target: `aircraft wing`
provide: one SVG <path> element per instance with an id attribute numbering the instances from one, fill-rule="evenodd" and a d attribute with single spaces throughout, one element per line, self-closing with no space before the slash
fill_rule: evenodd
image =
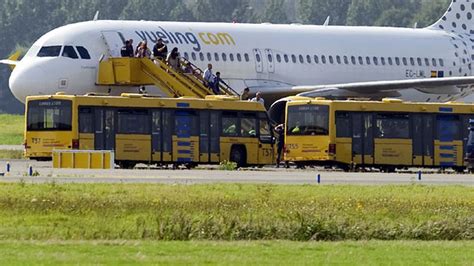
<path id="1" fill-rule="evenodd" d="M 466 88 L 474 84 L 474 77 L 470 77 L 456 77 L 436 78 L 403 80 L 387 81 L 381 81 L 361 82 L 340 84 L 313 86 L 298 86 L 292 87 L 293 95 L 305 96 L 310 97 L 323 96 L 327 94 L 337 96 L 343 97 L 347 95 L 348 97 L 355 96 L 360 96 L 364 95 L 369 97 L 374 95 L 391 96 L 397 97 L 398 91 L 406 89 L 417 89 L 425 93 L 432 94 L 459 94 L 462 88 Z"/>

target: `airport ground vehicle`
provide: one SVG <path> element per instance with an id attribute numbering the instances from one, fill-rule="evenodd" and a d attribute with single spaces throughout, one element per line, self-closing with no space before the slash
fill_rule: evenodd
<path id="1" fill-rule="evenodd" d="M 225 96 L 209 96 L 205 99 L 189 98 L 163 98 L 137 94 L 123 94 L 119 97 L 91 95 L 81 96 L 63 95 L 59 94 L 51 96 L 32 96 L 27 98 L 25 143 L 26 157 L 32 159 L 49 160 L 53 149 L 110 150 L 114 150 L 116 163 L 124 168 L 130 168 L 139 163 L 164 165 L 168 164 L 192 166 L 202 163 L 207 164 L 216 164 L 226 160 L 235 162 L 241 165 L 257 165 L 272 164 L 274 159 L 273 144 L 273 137 L 269 120 L 264 106 L 258 103 L 237 101 L 235 97 Z"/>
<path id="2" fill-rule="evenodd" d="M 471 119 L 469 122 L 469 135 L 467 143 L 466 156 L 466 158 L 465 158 L 468 170 L 472 173 L 474 173 L 474 119 Z"/>
<path id="3" fill-rule="evenodd" d="M 463 158 L 467 148 L 468 129 L 468 121 L 474 118 L 474 105 L 457 103 L 412 103 L 394 99 L 385 99 L 381 101 L 359 101 L 355 100 L 339 101 L 326 100 L 321 98 L 310 98 L 296 97 L 287 103 L 285 143 L 286 147 L 285 160 L 294 162 L 298 165 L 328 165 L 337 166 L 347 170 L 355 168 L 373 167 L 391 172 L 398 168 L 413 167 L 446 168 L 452 168 L 458 171 L 465 171 L 466 165 Z"/>

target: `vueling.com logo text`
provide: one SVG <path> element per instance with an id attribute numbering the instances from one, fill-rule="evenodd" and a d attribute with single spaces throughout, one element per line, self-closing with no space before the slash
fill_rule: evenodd
<path id="1" fill-rule="evenodd" d="M 228 33 L 219 33 L 201 32 L 197 34 L 197 35 L 191 32 L 171 32 L 167 31 L 160 26 L 158 31 L 135 31 L 136 34 L 143 40 L 155 43 L 160 37 L 165 44 L 189 44 L 193 45 L 193 51 L 200 52 L 202 47 L 201 42 L 207 45 L 234 45 L 236 44 L 232 36 Z"/>

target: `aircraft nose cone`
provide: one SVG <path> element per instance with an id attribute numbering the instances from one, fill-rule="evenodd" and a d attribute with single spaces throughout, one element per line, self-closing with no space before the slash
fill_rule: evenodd
<path id="1" fill-rule="evenodd" d="M 40 67 L 27 68 L 19 66 L 15 68 L 10 77 L 9 82 L 9 86 L 12 93 L 18 100 L 24 103 L 27 96 L 38 94 L 38 93 L 42 86 L 41 81 L 41 77 L 46 77 L 44 72 Z"/>

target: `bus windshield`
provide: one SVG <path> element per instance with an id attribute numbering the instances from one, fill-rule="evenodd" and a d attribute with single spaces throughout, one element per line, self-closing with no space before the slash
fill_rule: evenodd
<path id="1" fill-rule="evenodd" d="M 316 135 L 320 136 L 324 136 L 329 134 L 329 107 L 321 105 L 305 105 L 303 106 L 291 106 L 288 108 L 287 135 L 315 136 Z"/>
<path id="2" fill-rule="evenodd" d="M 65 100 L 39 100 L 37 101 L 31 101 L 28 103 L 27 124 L 27 130 L 32 131 L 68 131 L 72 130 L 71 122 L 72 102 Z"/>

